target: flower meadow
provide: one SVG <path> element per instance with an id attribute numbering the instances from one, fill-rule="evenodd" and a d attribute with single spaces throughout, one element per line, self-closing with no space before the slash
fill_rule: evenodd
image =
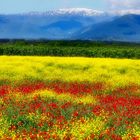
<path id="1" fill-rule="evenodd" d="M 66 57 L 62 58 L 56 57 L 32 57 L 2 56 L 0 59 L 0 140 L 99 140 L 140 140 L 140 61 L 138 60 L 99 58 L 72 58 Z"/>

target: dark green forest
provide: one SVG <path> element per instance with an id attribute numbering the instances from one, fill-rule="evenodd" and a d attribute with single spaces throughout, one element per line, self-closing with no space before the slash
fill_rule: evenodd
<path id="1" fill-rule="evenodd" d="M 140 57 L 140 44 L 134 43 L 113 42 L 109 42 L 87 41 L 56 41 L 36 40 L 0 40 L 0 55 L 7 55 L 34 56 L 73 56 L 92 57 L 102 57 L 107 58 L 105 57 L 116 58 L 124 58 L 139 59 Z"/>

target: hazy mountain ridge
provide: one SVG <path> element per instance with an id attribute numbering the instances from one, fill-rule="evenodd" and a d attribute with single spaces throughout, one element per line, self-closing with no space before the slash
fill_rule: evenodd
<path id="1" fill-rule="evenodd" d="M 93 26 L 86 28 L 84 28 L 75 35 L 74 35 L 76 39 L 76 37 L 77 35 L 77 39 L 96 40 L 106 40 L 113 41 L 111 40 L 121 41 L 140 42 L 140 15 L 135 15 L 131 14 L 129 15 L 125 15 L 117 18 L 113 20 L 108 22 L 108 21 L 93 25 Z"/>
<path id="2" fill-rule="evenodd" d="M 102 13 L 103 12 L 98 12 L 94 10 L 88 9 L 69 9 L 71 10 L 65 9 L 62 9 L 58 10 L 50 11 L 42 13 L 38 13 L 31 12 L 33 13 L 28 13 L 9 15 L 1 15 L 0 18 L 0 38 L 39 38 L 56 39 L 60 39 L 67 38 L 72 34 L 80 29 L 89 25 L 91 25 L 94 23 L 100 22 L 104 20 L 109 17 L 104 16 L 103 18 Z"/>
<path id="3" fill-rule="evenodd" d="M 62 9 L 44 12 L 43 13 L 37 12 L 33 12 L 20 14 L 16 14 L 10 15 L 11 14 L 4 15 L 0 15 L 0 38 L 10 38 L 14 39 L 18 38 L 31 39 L 41 39 L 39 38 L 48 39 L 79 39 L 86 40 L 84 39 L 95 40 L 104 40 L 135 41 L 140 41 L 140 11 L 138 10 L 119 11 L 119 12 L 114 11 L 106 12 L 83 8 L 72 8 L 68 9 Z M 136 13 L 139 15 L 130 14 L 132 13 Z"/>

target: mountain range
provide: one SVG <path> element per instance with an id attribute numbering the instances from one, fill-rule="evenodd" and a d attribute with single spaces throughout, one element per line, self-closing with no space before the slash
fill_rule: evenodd
<path id="1" fill-rule="evenodd" d="M 77 39 L 84 40 L 92 40 L 123 41 L 140 42 L 140 10 L 116 11 L 104 12 L 91 9 L 81 8 L 70 8 L 68 9 L 63 9 L 48 11 L 43 13 L 35 12 L 26 13 L 20 14 L 0 14 L 0 38 L 2 39 L 6 38 L 11 39 L 48 39 L 55 40 L 53 39 L 62 40 L 60 39 L 73 40 Z"/>

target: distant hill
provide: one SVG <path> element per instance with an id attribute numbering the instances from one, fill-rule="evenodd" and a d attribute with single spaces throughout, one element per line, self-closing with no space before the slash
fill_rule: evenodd
<path id="1" fill-rule="evenodd" d="M 121 41 L 125 41 L 140 42 L 140 15 L 137 15 L 131 14 L 129 15 L 125 15 L 117 18 L 113 20 L 108 22 L 104 22 L 81 29 L 83 30 L 78 31 L 74 38 L 77 36 L 78 39 L 91 40 L 105 40 L 112 41 L 110 40 Z"/>

